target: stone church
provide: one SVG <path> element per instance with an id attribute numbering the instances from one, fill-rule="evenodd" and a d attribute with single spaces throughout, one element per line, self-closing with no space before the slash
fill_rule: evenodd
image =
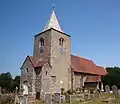
<path id="1" fill-rule="evenodd" d="M 27 56 L 20 69 L 21 69 L 20 87 L 21 89 L 22 84 L 26 82 L 28 82 L 29 86 L 28 87 L 29 94 L 34 96 L 38 95 L 42 92 L 46 92 L 56 91 L 60 91 L 60 88 L 64 88 L 66 90 L 70 89 L 74 89 L 82 87 L 84 87 L 84 84 L 89 83 L 96 83 L 101 82 L 100 78 L 105 75 L 107 74 L 106 70 L 102 67 L 96 65 L 93 61 L 83 58 L 79 56 L 71 55 L 71 36 L 62 31 L 54 11 L 54 9 L 48 22 L 44 28 L 43 31 L 34 36 L 34 49 L 33 56 Z"/>

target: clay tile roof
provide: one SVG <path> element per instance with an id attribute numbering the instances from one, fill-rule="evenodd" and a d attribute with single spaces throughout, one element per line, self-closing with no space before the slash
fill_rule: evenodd
<path id="1" fill-rule="evenodd" d="M 97 66 L 90 60 L 80 57 L 72 55 L 71 56 L 71 66 L 75 72 L 78 72 L 91 74 L 102 75 L 106 75 L 107 73 L 107 71 L 102 67 Z"/>
<path id="2" fill-rule="evenodd" d="M 100 76 L 88 76 L 85 82 L 100 82 L 101 80 Z"/>
<path id="3" fill-rule="evenodd" d="M 40 60 L 39 59 L 32 56 L 28 56 L 30 60 L 34 67 L 38 67 L 43 66 L 45 62 Z"/>

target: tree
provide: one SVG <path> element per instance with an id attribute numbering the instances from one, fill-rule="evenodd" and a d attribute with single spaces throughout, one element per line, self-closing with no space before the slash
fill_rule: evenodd
<path id="1" fill-rule="evenodd" d="M 120 68 L 118 67 L 106 67 L 106 69 L 108 73 L 108 75 L 102 77 L 102 81 L 104 85 L 109 85 L 111 87 L 113 85 L 117 85 L 120 89 Z"/>
<path id="2" fill-rule="evenodd" d="M 11 73 L 7 72 L 8 73 L 2 73 L 0 76 L 0 85 L 2 88 L 2 92 L 4 93 L 8 92 L 6 93 L 14 92 L 16 87 L 18 87 L 19 90 L 20 82 L 20 76 L 16 76 L 13 80 L 12 77 Z"/>
<path id="3" fill-rule="evenodd" d="M 20 76 L 16 76 L 13 81 L 12 87 L 11 91 L 14 92 L 16 88 L 17 86 L 19 91 L 20 81 Z"/>
<path id="4" fill-rule="evenodd" d="M 11 86 L 13 82 L 11 74 L 8 72 L 6 73 L 2 73 L 0 76 L 0 86 L 6 90 L 8 92 L 12 91 L 11 90 Z"/>

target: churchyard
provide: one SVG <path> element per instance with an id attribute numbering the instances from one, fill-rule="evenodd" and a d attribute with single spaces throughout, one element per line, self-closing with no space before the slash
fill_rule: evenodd
<path id="1" fill-rule="evenodd" d="M 68 95 L 71 96 L 71 102 L 68 101 L 67 103 L 66 101 L 64 102 L 65 101 L 61 102 L 61 104 L 120 104 L 120 97 L 118 98 L 116 98 L 114 94 L 112 94 L 104 92 L 105 93 L 99 94 L 99 97 L 98 95 L 90 94 L 91 98 L 88 99 L 86 96 L 85 100 L 84 100 L 79 97 L 81 96 L 82 98 L 83 94 L 80 94 Z M 30 104 L 51 104 L 50 102 L 48 103 L 44 102 L 46 101 L 41 100 L 37 100 L 35 101 L 34 101 Z M 60 104 L 60 103 L 51 103 L 53 104 Z"/>
<path id="2" fill-rule="evenodd" d="M 105 91 L 103 92 L 100 91 L 95 89 L 84 89 L 84 91 L 80 89 L 75 90 L 77 91 L 70 90 L 69 89 L 66 93 L 63 88 L 61 91 L 61 93 L 48 93 L 44 94 L 44 93 L 41 94 L 41 98 L 37 100 L 32 99 L 32 97 L 28 96 L 24 96 L 24 95 L 22 96 L 18 94 L 20 93 L 17 93 L 17 89 L 16 87 L 16 92 L 13 94 L 0 94 L 0 104 L 120 104 L 120 90 L 116 88 L 118 87 L 114 85 L 113 84 L 112 89 L 111 91 L 110 88 L 107 84 L 105 87 Z M 4 100 L 7 100 L 7 102 L 2 101 Z"/>

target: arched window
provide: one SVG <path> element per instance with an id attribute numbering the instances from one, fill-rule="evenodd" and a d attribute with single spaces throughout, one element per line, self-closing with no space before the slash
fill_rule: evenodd
<path id="1" fill-rule="evenodd" d="M 44 39 L 42 38 L 40 38 L 39 46 L 42 47 L 44 46 Z"/>
<path id="2" fill-rule="evenodd" d="M 28 68 L 26 68 L 26 75 L 28 72 Z"/>
<path id="3" fill-rule="evenodd" d="M 46 75 L 48 75 L 48 72 L 46 70 Z"/>
<path id="4" fill-rule="evenodd" d="M 64 40 L 65 39 L 61 38 L 59 40 L 59 45 L 62 47 L 64 47 Z"/>

